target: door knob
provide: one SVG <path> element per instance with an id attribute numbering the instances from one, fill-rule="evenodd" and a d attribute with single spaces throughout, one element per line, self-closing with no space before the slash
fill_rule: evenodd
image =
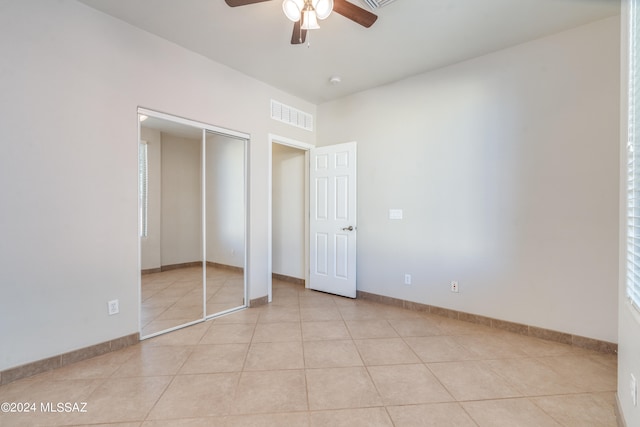
<path id="1" fill-rule="evenodd" d="M 353 226 L 349 226 L 349 227 L 342 228 L 342 231 L 353 231 L 354 229 L 354 227 Z"/>

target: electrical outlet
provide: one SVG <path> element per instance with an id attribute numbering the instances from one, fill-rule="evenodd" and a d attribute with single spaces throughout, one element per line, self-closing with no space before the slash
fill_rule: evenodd
<path id="1" fill-rule="evenodd" d="M 638 402 L 637 401 L 638 396 L 637 395 L 637 382 L 635 377 L 632 373 L 630 376 L 630 388 L 632 403 L 634 407 L 636 407 Z"/>
<path id="2" fill-rule="evenodd" d="M 458 293 L 459 291 L 459 286 L 457 281 L 451 281 L 450 286 L 451 292 Z"/>
<path id="3" fill-rule="evenodd" d="M 119 300 L 115 299 L 117 300 L 114 300 L 108 301 L 108 314 L 110 315 L 114 315 L 119 313 Z"/>
<path id="4" fill-rule="evenodd" d="M 412 281 L 412 276 L 409 274 L 405 274 L 404 280 L 404 284 L 407 285 L 411 285 Z"/>

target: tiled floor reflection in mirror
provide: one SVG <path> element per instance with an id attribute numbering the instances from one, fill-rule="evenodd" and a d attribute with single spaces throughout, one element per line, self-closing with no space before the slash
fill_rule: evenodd
<path id="1" fill-rule="evenodd" d="M 141 274 L 142 296 L 141 315 L 142 325 L 141 337 L 147 336 L 177 326 L 203 318 L 203 289 L 202 282 L 203 278 L 201 266 L 184 267 L 155 273 Z M 242 270 L 208 265 L 207 270 L 207 316 L 244 305 L 244 280 Z"/>

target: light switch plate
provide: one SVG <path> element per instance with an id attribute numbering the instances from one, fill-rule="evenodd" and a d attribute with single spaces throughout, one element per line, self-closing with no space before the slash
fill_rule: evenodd
<path id="1" fill-rule="evenodd" d="M 389 219 L 395 220 L 399 220 L 403 219 L 403 210 L 401 209 L 389 209 Z"/>

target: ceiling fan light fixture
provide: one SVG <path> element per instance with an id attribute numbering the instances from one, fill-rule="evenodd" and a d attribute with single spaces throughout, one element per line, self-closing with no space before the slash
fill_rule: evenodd
<path id="1" fill-rule="evenodd" d="M 320 28 L 318 20 L 326 19 L 331 13 L 333 9 L 333 0 L 284 0 L 282 5 L 284 13 L 288 19 L 294 22 L 298 22 L 302 17 L 302 29 L 307 30 Z"/>
<path id="2" fill-rule="evenodd" d="M 285 16 L 290 20 L 294 22 L 298 22 L 302 15 L 302 11 L 305 5 L 304 0 L 284 0 L 282 5 Z"/>
<path id="3" fill-rule="evenodd" d="M 313 7 L 316 11 L 317 19 L 322 20 L 327 18 L 331 13 L 333 9 L 333 0 L 313 0 Z"/>
<path id="4" fill-rule="evenodd" d="M 315 10 L 304 10 L 303 13 L 302 26 L 300 27 L 304 30 L 308 30 L 319 29 L 320 27 L 317 20 L 317 16 Z"/>

